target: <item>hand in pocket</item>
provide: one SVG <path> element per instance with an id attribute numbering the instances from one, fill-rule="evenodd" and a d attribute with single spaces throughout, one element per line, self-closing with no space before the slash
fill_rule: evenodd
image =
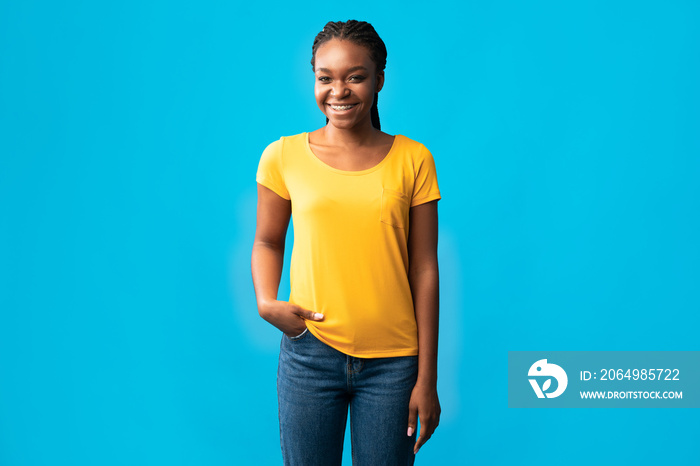
<path id="1" fill-rule="evenodd" d="M 274 300 L 259 305 L 259 313 L 261 317 L 279 329 L 289 337 L 291 338 L 299 336 L 303 333 L 306 328 L 305 320 L 320 321 L 324 319 L 323 315 L 294 304 L 284 301 Z"/>

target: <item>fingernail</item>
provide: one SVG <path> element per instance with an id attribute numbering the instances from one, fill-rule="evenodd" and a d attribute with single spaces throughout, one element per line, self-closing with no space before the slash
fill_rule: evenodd
<path id="1" fill-rule="evenodd" d="M 412 427 L 408 427 L 407 434 L 408 437 L 412 436 L 414 431 Z"/>
<path id="2" fill-rule="evenodd" d="M 314 314 L 315 319 L 321 319 L 323 318 L 323 314 L 317 313 Z"/>

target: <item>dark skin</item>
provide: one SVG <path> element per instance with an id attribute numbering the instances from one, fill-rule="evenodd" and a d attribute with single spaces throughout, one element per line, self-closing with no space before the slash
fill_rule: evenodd
<path id="1" fill-rule="evenodd" d="M 309 134 L 310 147 L 319 158 L 329 165 L 342 170 L 355 171 L 371 168 L 380 162 L 390 150 L 394 137 L 372 127 L 370 112 L 375 92 L 379 92 L 384 85 L 384 71 L 376 73 L 376 66 L 365 48 L 344 40 L 332 39 L 318 48 L 316 55 L 316 74 L 315 94 L 318 106 L 329 119 L 327 125 Z M 438 425 L 441 410 L 437 393 L 437 361 L 439 286 L 437 254 L 438 225 L 437 200 L 410 208 L 408 248 L 409 256 L 409 283 L 411 288 L 418 331 L 418 377 L 410 398 L 407 435 L 413 435 L 419 419 L 421 428 L 414 449 L 415 454 L 431 436 Z M 251 268 L 259 313 L 261 317 L 291 337 L 301 334 L 306 327 L 305 320 L 322 321 L 323 315 L 288 302 L 276 300 L 282 271 L 286 235 L 292 212 L 290 202 L 258 183 L 257 225 L 251 260 Z"/>

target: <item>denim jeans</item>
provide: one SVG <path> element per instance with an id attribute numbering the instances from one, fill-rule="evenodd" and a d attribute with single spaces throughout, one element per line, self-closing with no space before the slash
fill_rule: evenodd
<path id="1" fill-rule="evenodd" d="M 281 343 L 277 379 L 281 447 L 285 466 L 336 466 L 341 464 L 345 431 L 349 407 L 353 466 L 402 466 L 414 464 L 413 446 L 417 435 L 407 436 L 409 399 L 417 377 L 418 356 L 378 358 L 361 358 L 349 356 L 332 348 L 319 340 L 306 329 L 300 336 L 291 338 L 283 334 Z"/>

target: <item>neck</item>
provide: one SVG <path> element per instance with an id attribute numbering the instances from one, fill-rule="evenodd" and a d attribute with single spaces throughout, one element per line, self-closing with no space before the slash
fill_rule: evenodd
<path id="1" fill-rule="evenodd" d="M 350 146 L 358 146 L 367 145 L 376 140 L 381 132 L 372 126 L 371 121 L 368 119 L 366 124 L 358 125 L 352 128 L 344 129 L 338 128 L 334 126 L 329 122 L 323 129 L 325 139 L 337 145 Z"/>

